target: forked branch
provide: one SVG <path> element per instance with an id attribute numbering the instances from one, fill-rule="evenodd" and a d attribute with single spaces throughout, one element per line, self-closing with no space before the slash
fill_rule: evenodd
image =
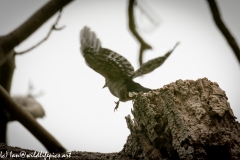
<path id="1" fill-rule="evenodd" d="M 130 30 L 139 42 L 140 44 L 139 59 L 140 66 L 141 66 L 143 62 L 142 58 L 143 60 L 143 52 L 148 49 L 152 49 L 152 47 L 144 41 L 142 37 L 139 34 L 136 29 L 136 28 L 133 10 L 134 6 L 135 0 L 129 0 L 128 12 L 129 24 L 129 28 Z"/>

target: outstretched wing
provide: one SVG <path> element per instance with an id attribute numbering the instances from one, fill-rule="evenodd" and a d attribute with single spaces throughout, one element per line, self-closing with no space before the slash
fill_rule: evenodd
<path id="1" fill-rule="evenodd" d="M 96 36 L 94 32 L 90 31 L 89 27 L 84 27 L 81 31 L 80 38 L 81 48 L 81 52 L 88 66 L 103 76 L 108 80 L 112 80 L 121 78 L 125 78 L 129 79 L 134 73 L 134 68 L 126 58 L 115 52 L 105 48 L 102 48 L 99 40 Z"/>
<path id="2" fill-rule="evenodd" d="M 137 70 L 135 72 L 132 76 L 133 79 L 137 77 L 141 76 L 145 74 L 147 74 L 151 72 L 163 64 L 165 61 L 174 50 L 179 43 L 177 43 L 174 47 L 173 49 L 168 52 L 163 56 L 150 60 L 145 63 Z"/>

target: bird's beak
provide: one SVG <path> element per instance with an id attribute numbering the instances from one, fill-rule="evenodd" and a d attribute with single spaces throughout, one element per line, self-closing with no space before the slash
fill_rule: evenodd
<path id="1" fill-rule="evenodd" d="M 103 89 L 108 86 L 107 85 L 106 83 L 105 83 L 102 89 Z"/>

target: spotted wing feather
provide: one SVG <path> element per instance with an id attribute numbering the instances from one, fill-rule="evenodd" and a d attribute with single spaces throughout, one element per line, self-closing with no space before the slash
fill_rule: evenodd
<path id="1" fill-rule="evenodd" d="M 105 48 L 102 48 L 99 40 L 96 36 L 94 32 L 90 31 L 89 27 L 84 27 L 81 31 L 80 37 L 81 49 L 82 54 L 88 66 L 103 76 L 108 80 L 112 80 L 122 78 L 130 78 L 134 73 L 134 68 L 126 58 L 115 52 Z"/>
<path id="2" fill-rule="evenodd" d="M 179 43 L 177 43 L 174 47 L 173 49 L 172 49 L 163 56 L 155 58 L 155 59 L 150 60 L 145 63 L 137 70 L 135 72 L 132 76 L 133 79 L 137 77 L 141 76 L 145 74 L 147 74 L 151 72 L 157 68 L 161 66 L 174 50 Z"/>

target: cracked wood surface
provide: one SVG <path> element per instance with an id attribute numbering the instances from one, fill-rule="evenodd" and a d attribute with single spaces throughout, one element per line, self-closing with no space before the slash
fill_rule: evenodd
<path id="1" fill-rule="evenodd" d="M 235 117 L 226 96 L 225 92 L 221 89 L 217 83 L 210 81 L 206 78 L 195 80 L 179 80 L 154 91 L 143 94 L 139 94 L 135 101 L 132 113 L 135 120 L 131 120 L 130 116 L 126 117 L 127 123 L 131 133 L 121 153 L 140 159 L 223 159 L 240 159 L 240 126 Z"/>

